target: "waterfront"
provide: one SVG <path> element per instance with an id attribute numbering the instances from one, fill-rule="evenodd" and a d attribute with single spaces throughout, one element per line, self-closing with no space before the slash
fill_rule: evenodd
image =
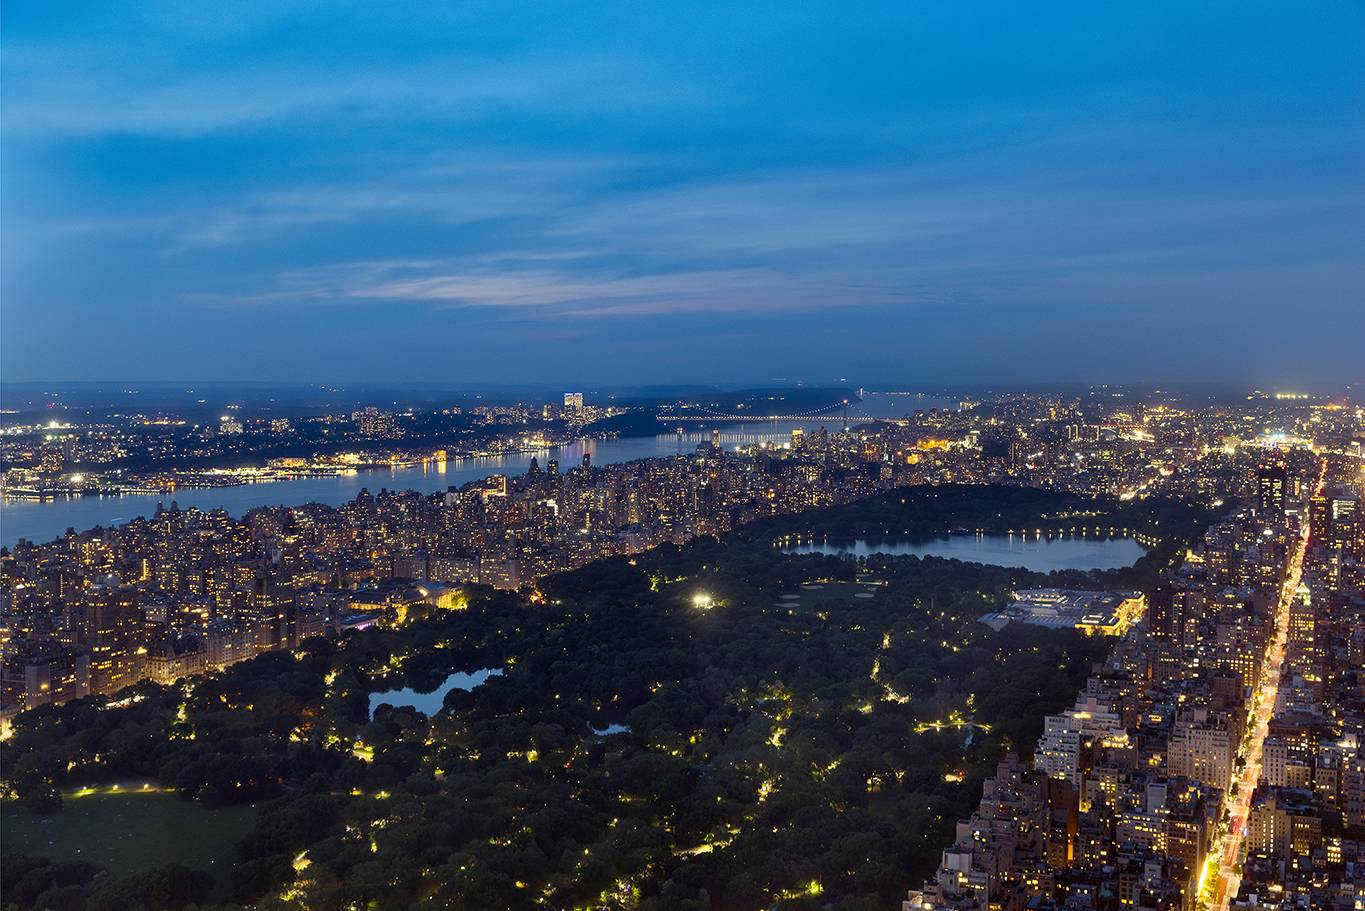
<path id="1" fill-rule="evenodd" d="M 1065 570 L 1119 569 L 1133 565 L 1146 551 L 1135 539 L 1127 537 L 1044 537 L 1020 534 L 999 535 L 955 534 L 921 542 L 889 539 L 872 541 L 860 539 L 848 543 L 808 542 L 782 549 L 787 553 L 802 554 L 820 553 L 833 555 L 866 557 L 875 554 L 930 556 L 1008 567 L 1019 567 L 1038 572 Z"/>
<path id="2" fill-rule="evenodd" d="M 498 473 L 525 473 L 534 457 L 543 469 L 550 459 L 558 459 L 562 472 L 578 465 L 587 453 L 595 466 L 693 452 L 698 444 L 711 440 L 711 428 L 688 428 L 688 432 L 599 440 L 585 439 L 563 446 L 500 456 L 436 461 L 330 476 L 306 477 L 214 488 L 197 488 L 158 493 L 93 496 L 44 501 L 6 499 L 0 506 L 0 546 L 12 547 L 20 538 L 43 544 L 73 528 L 79 532 L 98 526 L 116 525 L 153 514 L 158 503 L 177 502 L 181 508 L 225 509 L 236 518 L 258 506 L 293 506 L 313 502 L 336 506 L 354 498 L 364 488 L 375 494 L 382 488 L 435 493 Z M 719 425 L 720 444 L 728 448 L 745 445 L 788 442 L 794 428 L 840 430 L 842 417 Z M 954 402 L 929 397 L 871 394 L 857 405 L 861 412 L 879 417 L 898 417 L 916 409 L 954 407 Z"/>

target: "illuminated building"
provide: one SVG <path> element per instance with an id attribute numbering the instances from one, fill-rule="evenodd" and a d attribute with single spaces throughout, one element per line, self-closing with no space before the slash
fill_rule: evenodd
<path id="1" fill-rule="evenodd" d="M 1214 712 L 1199 706 L 1177 719 L 1167 747 L 1166 771 L 1171 775 L 1190 778 L 1218 788 L 1225 788 L 1230 782 L 1237 749 L 1241 738 L 1241 725 L 1227 714 Z"/>
<path id="2" fill-rule="evenodd" d="M 6 657 L 0 665 L 0 714 L 7 715 L 50 703 L 60 703 L 87 696 L 90 692 L 89 655 L 86 651 L 52 642 L 22 642 L 8 646 Z"/>
<path id="3" fill-rule="evenodd" d="M 1279 515 L 1284 513 L 1287 501 L 1288 470 L 1282 462 L 1269 462 L 1258 467 L 1256 479 L 1257 489 L 1257 508 L 1259 512 Z"/>
<path id="4" fill-rule="evenodd" d="M 105 694 L 112 693 L 141 679 L 142 657 L 146 652 L 142 633 L 143 619 L 136 591 L 95 585 L 85 594 L 80 634 L 83 642 L 89 649 L 90 692 Z"/>
<path id="5" fill-rule="evenodd" d="M 1320 808 L 1315 804 L 1312 794 L 1307 790 L 1270 787 L 1259 789 L 1254 797 L 1248 822 L 1247 847 L 1252 854 L 1281 856 L 1308 855 L 1322 842 L 1322 822 Z"/>
<path id="6" fill-rule="evenodd" d="M 389 413 L 383 412 L 373 406 L 368 406 L 352 413 L 352 420 L 356 427 L 357 432 L 360 436 L 370 438 L 395 438 L 400 435 L 394 416 Z"/>

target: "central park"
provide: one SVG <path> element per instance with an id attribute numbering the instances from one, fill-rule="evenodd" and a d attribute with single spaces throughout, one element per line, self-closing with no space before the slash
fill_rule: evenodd
<path id="1" fill-rule="evenodd" d="M 903 489 L 847 506 L 761 521 L 729 535 L 597 562 L 518 593 L 470 587 L 460 610 L 417 609 L 338 639 L 321 638 L 171 686 L 151 685 L 27 713 L 5 746 L 4 861 L 7 901 L 18 907 L 488 908 L 887 908 L 933 870 L 959 819 L 971 814 L 985 779 L 1007 752 L 1030 756 L 1045 715 L 1067 705 L 1114 640 L 1069 629 L 980 622 L 1024 587 L 1146 590 L 1211 521 L 1210 514 L 1160 499 L 1122 502 L 1026 488 L 946 486 Z M 1095 526 L 1129 529 L 1150 546 L 1135 564 L 1117 569 L 1039 572 L 936 557 L 790 554 L 774 544 L 785 537 L 929 539 L 957 529 L 1062 531 L 1079 515 Z M 436 706 L 372 704 L 376 692 L 435 692 L 456 673 L 469 683 L 449 686 Z M 133 859 L 116 849 L 131 827 L 161 831 L 162 849 Z"/>

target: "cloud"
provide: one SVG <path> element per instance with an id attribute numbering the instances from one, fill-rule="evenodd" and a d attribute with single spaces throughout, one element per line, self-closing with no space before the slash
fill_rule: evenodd
<path id="1" fill-rule="evenodd" d="M 245 244 L 297 228 L 400 218 L 428 225 L 453 226 L 497 219 L 531 216 L 567 207 L 605 184 L 620 161 L 601 155 L 542 157 L 505 154 L 485 157 L 475 154 L 463 159 L 442 161 L 428 156 L 415 161 L 398 155 L 375 163 L 365 177 L 348 183 L 303 185 L 248 194 L 219 206 L 188 212 L 176 235 L 176 249 Z"/>
<path id="2" fill-rule="evenodd" d="M 262 3 L 245 9 L 164 3 L 160 6 L 11 4 L 6 10 L 3 103 L 6 244 L 1 278 L 15 356 L 87 369 L 75 355 L 28 345 L 59 325 L 151 364 L 163 355 L 128 327 L 154 325 L 227 352 L 293 332 L 294 347 L 481 331 L 480 340 L 578 332 L 625 340 L 742 327 L 771 341 L 780 327 L 850 325 L 847 313 L 876 310 L 853 348 L 897 347 L 884 326 L 918 321 L 1055 341 L 1066 324 L 1142 330 L 1122 337 L 1155 348 L 1167 342 L 1161 320 L 1208 307 L 1232 322 L 1304 299 L 1358 321 L 1362 193 L 1358 61 L 1339 16 L 1211 8 L 1171 29 L 1168 13 L 1142 6 L 1039 13 L 1006 4 L 977 17 L 911 5 L 894 10 L 796 6 L 736 12 L 732 6 L 458 4 L 426 8 Z M 407 370 L 400 343 L 373 352 Z M 539 358 L 560 353 L 527 341 Z"/>
<path id="3" fill-rule="evenodd" d="M 277 291 L 244 295 L 201 295 L 198 299 L 220 306 L 335 305 L 424 305 L 432 309 L 483 309 L 515 314 L 562 317 L 646 316 L 674 313 L 740 313 L 815 309 L 844 306 L 873 306 L 907 302 L 912 296 L 899 280 L 878 283 L 865 277 L 856 291 L 825 276 L 762 268 L 673 270 L 647 274 L 634 274 L 579 268 L 573 257 L 529 257 L 514 264 L 501 255 L 497 266 L 473 263 L 456 272 L 454 263 L 401 261 L 366 262 L 295 272 L 281 278 Z"/>
<path id="4" fill-rule="evenodd" d="M 672 110 L 704 109 L 716 103 L 711 91 L 700 83 L 651 78 L 640 60 L 628 54 L 589 54 L 563 58 L 551 53 L 498 59 L 451 55 L 405 62 L 384 60 L 347 66 L 345 61 L 271 60 L 185 66 L 181 61 L 143 67 L 119 58 L 100 65 L 100 51 L 81 45 L 36 50 L 6 45 L 3 127 L 12 138 L 44 142 L 123 135 L 185 138 L 255 130 L 350 132 L 385 124 L 439 123 L 442 129 L 475 125 L 494 117 L 521 114 L 553 119 L 599 115 L 617 116 L 666 106 Z"/>
<path id="5" fill-rule="evenodd" d="M 915 165 L 769 169 L 714 178 L 634 183 L 644 163 L 631 158 L 552 159 L 429 167 L 348 193 L 337 188 L 272 197 L 232 230 L 234 240 L 294 227 L 290 219 L 361 221 L 397 208 L 435 234 L 458 223 L 493 221 L 472 245 L 466 238 L 422 258 L 342 260 L 282 273 L 252 291 L 206 295 L 202 299 L 244 307 L 291 303 L 424 307 L 431 311 L 484 309 L 520 318 L 645 317 L 679 313 L 754 313 L 897 307 L 970 307 L 993 301 L 1076 306 L 1130 302 L 1148 291 L 1179 295 L 1179 287 L 1208 288 L 1247 269 L 1247 252 L 1272 240 L 1287 223 L 1340 225 L 1351 201 L 1311 191 L 1252 199 L 1213 185 L 1194 192 L 1100 180 L 1100 166 L 1009 173 L 1000 163 L 1057 157 L 1059 146 L 1081 160 L 1095 136 L 1087 134 L 950 162 Z M 1306 257 L 1314 245 L 1329 271 L 1341 267 L 1317 233 L 1299 238 Z"/>

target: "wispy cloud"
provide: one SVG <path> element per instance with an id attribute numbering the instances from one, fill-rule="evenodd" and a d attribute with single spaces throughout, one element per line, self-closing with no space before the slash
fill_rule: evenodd
<path id="1" fill-rule="evenodd" d="M 500 218 L 497 229 L 474 249 L 452 250 L 421 259 L 343 261 L 287 271 L 254 292 L 206 296 L 220 304 L 259 306 L 281 303 L 423 306 L 433 310 L 482 308 L 552 317 L 649 316 L 673 313 L 754 313 L 865 307 L 937 306 L 1007 298 L 1088 305 L 1097 298 L 1128 299 L 1128 291 L 1201 269 L 1212 274 L 1224 260 L 1243 261 L 1245 245 L 1263 242 L 1268 229 L 1287 220 L 1302 221 L 1316 212 L 1328 223 L 1338 222 L 1348 201 L 1315 193 L 1255 200 L 1219 191 L 1180 193 L 1094 185 L 1086 169 L 1076 168 L 1062 181 L 1039 175 L 972 177 L 995 170 L 990 162 L 971 161 L 915 166 L 800 168 L 634 187 L 620 175 L 638 170 L 639 161 L 598 159 L 587 162 L 524 162 L 485 170 L 455 169 L 451 186 L 438 179 L 427 189 L 406 181 L 346 194 L 301 194 L 294 202 L 271 201 L 237 228 L 235 241 L 265 229 L 287 229 L 294 217 L 321 220 L 369 217 L 396 205 L 434 229 L 461 221 Z"/>
<path id="2" fill-rule="evenodd" d="M 100 68 L 87 65 L 101 58 L 99 51 L 82 45 L 46 49 L 41 53 L 7 44 L 3 118 L 5 131 L 16 139 L 41 141 L 121 135 L 186 138 L 251 130 L 364 130 L 383 124 L 439 123 L 443 129 L 475 125 L 497 116 L 578 117 L 657 109 L 665 102 L 670 109 L 704 109 L 716 103 L 712 90 L 699 83 L 686 85 L 650 80 L 637 57 L 627 54 L 558 58 L 552 54 L 497 60 L 455 55 L 409 62 L 387 61 L 354 68 L 303 61 L 198 66 L 186 73 L 181 65 L 166 63 L 164 73 L 116 58 Z M 70 67 L 73 60 L 85 60 L 85 68 Z"/>
<path id="3" fill-rule="evenodd" d="M 544 157 L 503 155 L 483 157 L 476 154 L 464 159 L 444 162 L 395 157 L 374 167 L 375 172 L 349 183 L 329 183 L 265 191 L 230 200 L 226 204 L 189 213 L 176 235 L 175 248 L 245 244 L 295 228 L 400 218 L 435 226 L 451 226 L 499 219 L 524 218 L 559 210 L 602 188 L 621 161 L 595 156 Z"/>
<path id="4" fill-rule="evenodd" d="M 222 306 L 267 306 L 281 304 L 423 304 L 438 309 L 488 308 L 569 317 L 598 316 L 639 316 L 681 312 L 730 313 L 794 310 L 844 306 L 873 306 L 912 302 L 916 296 L 898 276 L 887 282 L 865 277 L 855 289 L 820 275 L 803 275 L 799 270 L 760 268 L 674 270 L 650 274 L 633 274 L 576 268 L 573 258 L 550 266 L 539 256 L 513 266 L 504 257 L 498 269 L 481 263 L 455 273 L 452 262 L 370 262 L 325 268 L 283 276 L 279 290 L 262 294 L 207 298 Z"/>
<path id="5" fill-rule="evenodd" d="M 496 374 L 525 349 L 542 359 L 568 356 L 543 338 L 586 337 L 613 367 L 627 355 L 644 365 L 676 341 L 731 332 L 732 351 L 767 345 L 774 364 L 796 343 L 817 348 L 836 325 L 857 351 L 881 350 L 892 368 L 902 355 L 885 325 L 951 327 L 965 351 L 992 332 L 1001 350 L 1048 318 L 1055 363 L 1070 363 L 1078 325 L 1150 352 L 1171 341 L 1163 320 L 1208 311 L 1238 325 L 1278 307 L 1317 306 L 1332 325 L 1359 323 L 1365 200 L 1358 19 L 1329 4 L 1304 13 L 1218 2 L 1185 12 L 1174 30 L 1167 9 L 1139 4 L 1044 11 L 998 2 L 967 18 L 948 6 L 574 4 L 311 5 L 279 0 L 212 5 L 91 3 L 7 5 L 0 118 L 4 133 L 4 363 L 35 374 L 60 361 L 78 371 L 131 374 L 152 361 L 227 361 L 228 353 L 277 344 L 281 360 L 360 337 L 404 341 L 375 349 L 375 369 L 408 376 L 411 338 L 461 339 L 475 325 L 484 347 L 467 356 Z M 845 317 L 860 307 L 878 312 L 859 330 Z"/>

